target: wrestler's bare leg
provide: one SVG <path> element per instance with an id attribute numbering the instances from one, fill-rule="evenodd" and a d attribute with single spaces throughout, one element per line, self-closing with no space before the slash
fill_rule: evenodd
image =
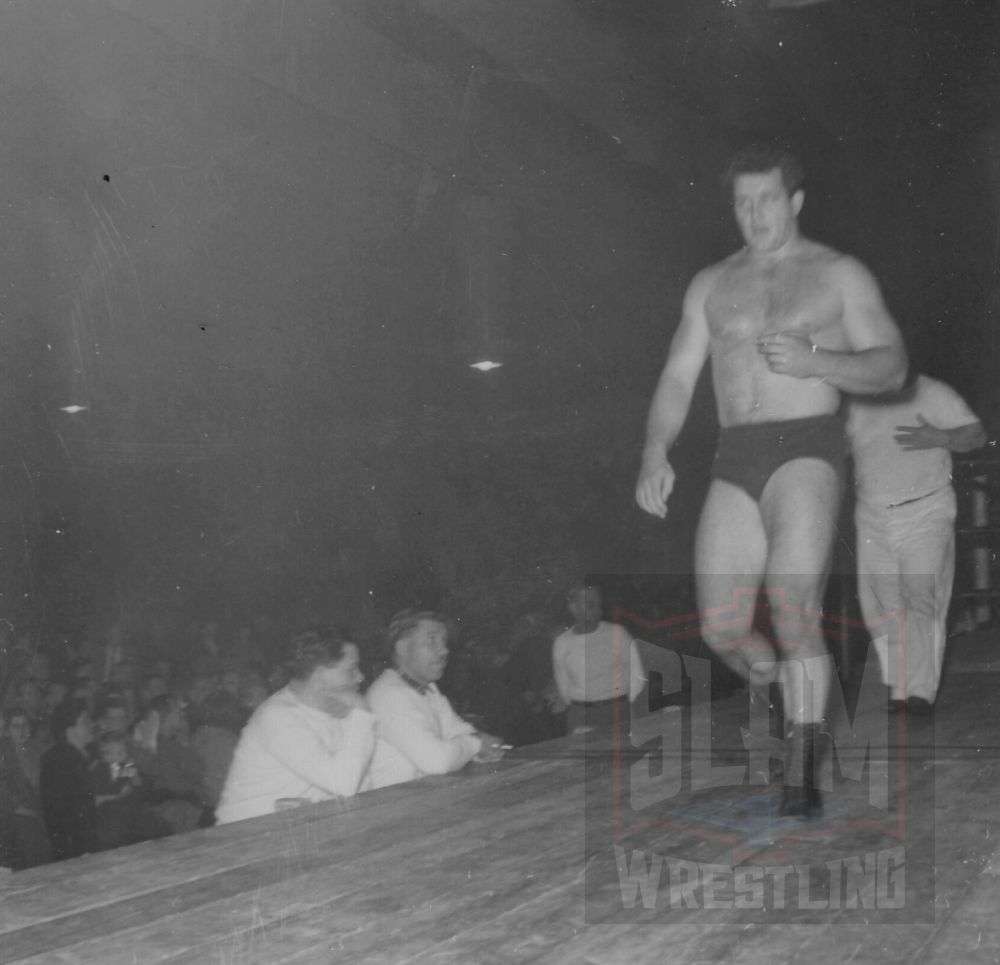
<path id="1" fill-rule="evenodd" d="M 823 459 L 801 458 L 784 464 L 771 476 L 760 498 L 760 511 L 768 549 L 764 582 L 771 606 L 776 639 L 782 657 L 781 676 L 784 692 L 783 700 L 786 716 L 794 723 L 819 723 L 823 718 L 832 677 L 830 656 L 821 630 L 820 617 L 830 564 L 841 495 L 839 478 L 831 465 Z"/>
<path id="2" fill-rule="evenodd" d="M 766 534 L 757 503 L 741 488 L 724 480 L 714 479 L 711 483 L 698 526 L 695 548 L 695 569 L 702 636 L 709 647 L 724 663 L 755 686 L 763 686 L 776 679 L 777 654 L 770 642 L 753 628 L 755 594 L 762 584 L 767 565 L 768 549 Z M 738 605 L 737 594 L 742 594 L 742 605 Z"/>

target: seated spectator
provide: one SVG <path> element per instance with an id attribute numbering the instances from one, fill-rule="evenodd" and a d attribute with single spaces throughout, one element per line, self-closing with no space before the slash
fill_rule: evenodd
<path id="1" fill-rule="evenodd" d="M 27 716 L 34 733 L 38 733 L 39 728 L 46 724 L 47 714 L 43 691 L 37 680 L 32 677 L 24 677 L 15 684 L 13 692 L 13 699 L 8 702 L 19 707 Z"/>
<path id="2" fill-rule="evenodd" d="M 42 816 L 41 803 L 38 792 L 39 758 L 31 747 L 30 721 L 20 708 L 9 708 L 0 719 L 0 840 L 0 863 L 17 870 L 51 861 L 52 853 Z"/>
<path id="3" fill-rule="evenodd" d="M 567 605 L 574 624 L 555 639 L 552 652 L 554 678 L 561 698 L 568 705 L 567 732 L 571 734 L 595 730 L 610 730 L 617 720 L 627 726 L 628 705 L 638 697 L 645 684 L 641 659 L 634 640 L 625 627 L 602 620 L 602 596 L 599 587 L 583 583 L 572 586 L 567 595 Z"/>
<path id="4" fill-rule="evenodd" d="M 409 781 L 430 774 L 443 774 L 461 769 L 471 760 L 490 761 L 502 758 L 503 746 L 499 739 L 483 732 L 458 716 L 436 685 L 444 672 L 448 657 L 447 629 L 443 619 L 433 612 L 409 610 L 396 614 L 389 627 L 386 640 L 395 666 L 384 671 L 367 691 L 369 705 L 379 721 L 380 735 L 389 747 L 384 754 L 380 753 L 373 767 L 373 784 L 377 787 Z"/>
<path id="5" fill-rule="evenodd" d="M 217 672 L 207 666 L 201 671 L 196 671 L 195 675 L 190 679 L 184 691 L 187 718 L 192 728 L 197 728 L 203 721 L 204 709 L 212 694 L 218 690 L 219 676 Z"/>
<path id="6" fill-rule="evenodd" d="M 239 736 L 247 716 L 241 703 L 224 691 L 218 691 L 205 706 L 203 723 L 193 732 L 192 743 L 203 763 L 203 784 L 206 806 L 214 810 L 218 803 L 233 757 Z"/>
<path id="7" fill-rule="evenodd" d="M 41 761 L 40 790 L 43 817 L 56 861 L 99 850 L 96 807 L 88 770 L 87 749 L 94 737 L 93 724 L 86 706 L 82 701 L 70 699 L 62 704 L 53 712 L 51 723 L 54 744 L 44 754 Z"/>
<path id="8" fill-rule="evenodd" d="M 77 675 L 71 688 L 70 699 L 84 701 L 90 713 L 95 709 L 97 693 L 97 686 L 92 677 Z"/>
<path id="9" fill-rule="evenodd" d="M 168 693 L 167 681 L 165 677 L 157 673 L 150 673 L 145 676 L 138 692 L 138 707 L 139 713 L 145 713 L 153 699 L 164 695 Z"/>
<path id="10" fill-rule="evenodd" d="M 181 698 L 171 695 L 161 695 L 153 700 L 148 711 L 135 730 L 136 759 L 145 783 L 145 796 L 158 816 L 175 832 L 192 830 L 200 825 L 207 803 L 204 785 L 204 766 L 198 752 L 191 744 Z"/>
<path id="11" fill-rule="evenodd" d="M 50 680 L 47 685 L 44 696 L 45 712 L 46 716 L 50 716 L 54 709 L 70 695 L 70 688 L 68 683 L 62 679 Z"/>
<path id="12" fill-rule="evenodd" d="M 376 742 L 375 722 L 357 689 L 362 680 L 357 646 L 326 627 L 305 632 L 291 640 L 290 682 L 262 703 L 242 731 L 216 813 L 218 823 L 227 823 L 270 813 L 291 799 L 304 803 L 351 796 L 367 785 L 368 772 Z"/>
<path id="13" fill-rule="evenodd" d="M 108 734 L 98 739 L 98 757 L 88 766 L 96 805 L 98 842 L 102 850 L 131 844 L 170 833 L 170 828 L 147 809 L 142 795 L 142 779 L 130 752 L 128 741 L 123 736 Z"/>

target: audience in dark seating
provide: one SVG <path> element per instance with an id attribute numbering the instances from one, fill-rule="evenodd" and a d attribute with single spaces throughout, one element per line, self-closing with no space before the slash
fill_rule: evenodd
<path id="1" fill-rule="evenodd" d="M 133 760 L 129 743 L 124 736 L 109 732 L 97 740 L 97 758 L 90 763 L 91 788 L 94 794 L 97 813 L 98 843 L 101 851 L 169 834 L 171 829 L 147 807 L 140 772 Z"/>
<path id="2" fill-rule="evenodd" d="M 203 723 L 193 732 L 192 743 L 201 759 L 203 766 L 203 785 L 206 806 L 214 810 L 218 803 L 232 760 L 241 730 L 247 718 L 244 708 L 238 700 L 224 691 L 218 691 L 207 703 L 203 710 Z"/>
<path id="3" fill-rule="evenodd" d="M 146 797 L 155 813 L 175 832 L 191 830 L 199 826 L 209 805 L 204 787 L 204 772 L 202 760 L 191 743 L 181 698 L 173 695 L 162 695 L 153 699 L 147 712 L 135 731 L 135 747 L 136 759 L 145 784 Z"/>
<path id="4" fill-rule="evenodd" d="M 508 710 L 505 734 L 514 745 L 521 745 L 557 738 L 565 734 L 566 728 L 564 708 L 554 680 L 552 658 L 552 648 L 557 628 L 543 613 L 533 612 L 525 615 L 516 622 L 512 632 L 510 657 L 503 669 L 503 682 L 502 691 L 506 697 Z"/>
<path id="5" fill-rule="evenodd" d="M 19 869 L 212 824 L 221 823 L 459 769 L 471 760 L 498 760 L 506 742 L 521 744 L 553 737 L 564 725 L 552 709 L 551 625 L 542 615 L 530 614 L 517 624 L 507 647 L 497 634 L 466 635 L 446 683 L 461 717 L 437 687 L 448 660 L 448 624 L 430 611 L 405 611 L 394 618 L 388 634 L 391 667 L 361 696 L 360 650 L 343 631 L 322 627 L 293 638 L 291 662 L 284 660 L 274 636 L 258 633 L 254 650 L 232 647 L 216 632 L 211 652 L 191 655 L 192 676 L 185 683 L 173 675 L 181 666 L 128 647 L 53 642 L 51 669 L 42 649 L 22 640 L 15 658 L 0 656 L 9 681 L 1 696 L 6 712 L 0 723 L 0 866 Z"/>
<path id="6" fill-rule="evenodd" d="M 36 748 L 32 745 L 29 719 L 22 709 L 14 707 L 7 710 L 0 719 L 0 864 L 16 869 L 28 868 L 52 860 L 51 849 L 43 820 L 38 787 L 40 760 Z"/>
<path id="7" fill-rule="evenodd" d="M 96 804 L 89 775 L 87 749 L 94 737 L 94 726 L 84 701 L 70 699 L 56 708 L 52 715 L 51 726 L 54 742 L 41 758 L 40 791 L 43 815 L 54 857 L 60 860 L 99 850 Z"/>

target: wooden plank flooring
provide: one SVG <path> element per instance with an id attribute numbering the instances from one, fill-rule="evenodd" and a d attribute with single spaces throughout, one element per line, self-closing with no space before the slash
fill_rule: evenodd
<path id="1" fill-rule="evenodd" d="M 993 671 L 997 634 L 986 632 L 955 639 L 934 726 L 919 720 L 903 724 L 906 776 L 887 813 L 873 812 L 863 790 L 843 782 L 829 796 L 825 819 L 807 823 L 773 817 L 776 790 L 764 786 L 723 787 L 678 795 L 641 814 L 622 807 L 622 793 L 639 752 L 629 749 L 613 772 L 609 745 L 577 738 L 525 749 L 507 762 L 335 802 L 14 874 L 0 883 L 0 962 L 121 965 L 140 963 L 433 962 L 476 963 L 540 961 L 558 963 L 731 962 L 1000 962 L 1000 832 L 996 816 L 1000 785 L 1000 674 Z M 739 909 L 731 880 L 713 893 L 722 907 L 676 911 L 662 886 L 652 907 L 626 907 L 614 847 L 743 870 L 784 864 L 820 867 L 850 855 L 874 854 L 895 835 L 905 844 L 919 920 L 894 920 L 883 908 Z M 715 707 L 716 765 L 734 757 L 739 699 Z M 698 884 L 690 894 L 699 907 L 714 895 Z M 934 859 L 935 869 L 919 882 L 920 858 Z"/>

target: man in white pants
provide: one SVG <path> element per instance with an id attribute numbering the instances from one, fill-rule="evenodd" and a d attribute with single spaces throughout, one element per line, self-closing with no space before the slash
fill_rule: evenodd
<path id="1" fill-rule="evenodd" d="M 937 696 L 946 639 L 946 621 L 954 576 L 956 498 L 951 482 L 952 452 L 966 452 L 982 446 L 987 439 L 982 425 L 963 399 L 950 386 L 924 375 L 917 375 L 895 396 L 852 398 L 847 425 L 855 471 L 858 587 L 862 613 L 879 658 L 884 682 L 890 689 L 890 709 L 929 714 Z"/>

